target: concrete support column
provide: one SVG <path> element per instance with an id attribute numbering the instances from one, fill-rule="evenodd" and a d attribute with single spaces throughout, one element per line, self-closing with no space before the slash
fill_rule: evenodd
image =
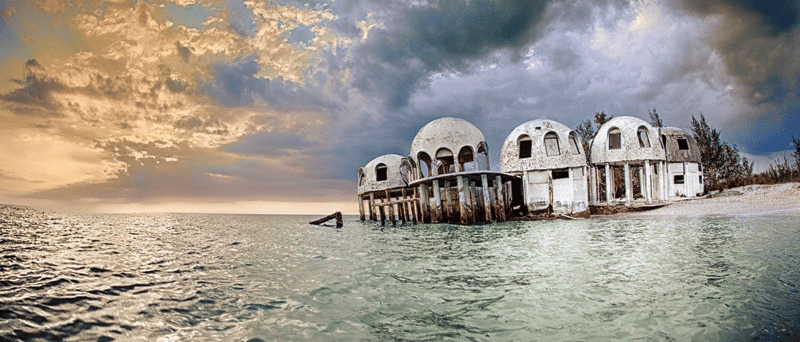
<path id="1" fill-rule="evenodd" d="M 451 188 L 450 181 L 444 181 L 445 200 L 445 204 L 443 206 L 444 211 L 443 212 L 443 222 L 450 222 L 452 219 L 454 206 L 450 189 Z"/>
<path id="2" fill-rule="evenodd" d="M 432 221 L 437 222 L 441 222 L 442 212 L 442 207 L 440 191 L 439 184 L 439 180 L 436 178 L 433 182 L 433 187 L 434 201 L 435 207 L 433 211 L 435 215 L 435 219 L 432 214 Z"/>
<path id="3" fill-rule="evenodd" d="M 628 162 L 626 162 L 624 166 L 624 171 L 625 191 L 626 201 L 631 202 L 633 198 L 632 197 L 632 186 L 631 177 L 630 166 Z"/>
<path id="4" fill-rule="evenodd" d="M 595 167 L 591 166 L 587 168 L 587 172 L 589 191 L 588 190 L 589 200 L 589 204 L 593 204 L 596 203 L 597 199 L 595 190 L 596 188 L 596 184 Z"/>
<path id="5" fill-rule="evenodd" d="M 461 224 L 467 224 L 469 220 L 467 204 L 467 198 L 466 189 L 463 178 L 460 174 L 457 178 L 457 186 L 459 195 L 460 213 L 460 220 Z"/>
<path id="6" fill-rule="evenodd" d="M 496 194 L 497 202 L 496 204 L 498 209 L 497 214 L 497 218 L 502 222 L 506 221 L 505 208 L 505 201 L 502 189 L 503 184 L 501 176 L 497 175 L 494 180 L 494 187 Z"/>
<path id="7" fill-rule="evenodd" d="M 644 178 L 642 181 L 645 199 L 648 204 L 652 203 L 652 193 L 651 174 L 651 170 L 650 163 L 647 159 L 644 162 Z"/>
<path id="8" fill-rule="evenodd" d="M 375 209 L 375 202 L 374 193 L 370 192 L 369 197 L 369 208 L 370 220 L 374 221 L 378 221 L 377 220 Z"/>
<path id="9" fill-rule="evenodd" d="M 610 204 L 613 200 L 613 195 L 612 191 L 613 187 L 613 177 L 611 177 L 611 168 L 609 164 L 605 162 L 605 182 L 606 202 Z"/>
<path id="10" fill-rule="evenodd" d="M 490 194 L 490 191 L 488 181 L 488 177 L 484 172 L 481 176 L 482 187 L 484 204 L 485 214 L 485 223 L 492 223 L 492 210 L 493 206 Z"/>

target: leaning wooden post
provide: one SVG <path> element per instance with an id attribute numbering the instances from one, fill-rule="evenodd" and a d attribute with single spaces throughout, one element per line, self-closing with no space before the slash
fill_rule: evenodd
<path id="1" fill-rule="evenodd" d="M 370 219 L 373 221 L 377 221 L 375 209 L 375 202 L 374 193 L 370 191 L 369 198 L 369 209 Z"/>
<path id="2" fill-rule="evenodd" d="M 418 219 L 419 221 L 419 201 L 416 194 L 416 188 L 412 189 L 414 190 L 412 194 L 411 195 L 411 200 L 410 204 L 412 213 L 413 221 L 413 222 L 416 226 Z"/>
<path id="3" fill-rule="evenodd" d="M 439 180 L 435 178 L 432 182 L 433 186 L 434 201 L 435 207 L 433 211 L 435 218 L 432 217 L 432 221 L 441 223 L 442 213 L 442 205 L 439 184 Z"/>
<path id="4" fill-rule="evenodd" d="M 463 177 L 460 174 L 457 178 L 457 187 L 459 195 L 460 219 L 461 224 L 465 225 L 468 223 L 467 204 L 467 194 L 465 193 L 465 189 Z"/>
<path id="5" fill-rule="evenodd" d="M 484 172 L 481 176 L 482 187 L 484 203 L 485 215 L 485 223 L 492 223 L 492 207 L 493 207 L 491 199 L 490 194 L 488 183 L 488 177 Z"/>

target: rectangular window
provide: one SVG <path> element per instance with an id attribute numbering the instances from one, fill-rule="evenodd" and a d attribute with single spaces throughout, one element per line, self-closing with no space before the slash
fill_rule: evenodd
<path id="1" fill-rule="evenodd" d="M 562 169 L 560 170 L 553 170 L 552 173 L 552 179 L 561 179 L 568 178 L 569 176 L 569 170 L 567 169 Z"/>
<path id="2" fill-rule="evenodd" d="M 703 182 L 703 177 L 701 174 L 699 177 L 699 182 L 702 186 Z"/>
<path id="3" fill-rule="evenodd" d="M 383 181 L 387 180 L 387 167 L 385 166 L 381 166 L 383 167 L 378 167 L 376 170 L 376 181 Z"/>
<path id="4" fill-rule="evenodd" d="M 620 149 L 621 147 L 621 140 L 620 133 L 610 133 L 609 136 L 609 149 Z"/>
<path id="5" fill-rule="evenodd" d="M 674 178 L 674 184 L 684 184 L 684 176 L 682 175 L 675 175 Z"/>
<path id="6" fill-rule="evenodd" d="M 523 141 L 519 141 L 519 158 L 521 159 L 526 158 L 530 158 L 531 156 L 531 148 L 532 150 L 531 140 L 521 140 Z"/>
<path id="7" fill-rule="evenodd" d="M 688 140 L 678 138 L 680 139 L 677 139 L 679 150 L 689 150 L 688 141 Z"/>

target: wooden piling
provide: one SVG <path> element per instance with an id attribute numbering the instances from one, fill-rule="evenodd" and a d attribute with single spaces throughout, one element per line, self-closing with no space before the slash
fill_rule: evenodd
<path id="1" fill-rule="evenodd" d="M 385 224 L 386 217 L 385 214 L 385 210 L 383 206 L 379 204 L 378 208 L 379 214 L 380 212 L 380 217 L 381 225 L 384 226 Z"/>
<path id="2" fill-rule="evenodd" d="M 365 221 L 365 212 L 363 202 L 363 196 L 359 194 L 358 196 L 359 212 L 360 221 Z"/>
<path id="3" fill-rule="evenodd" d="M 467 207 L 467 195 L 465 192 L 465 188 L 463 178 L 460 174 L 457 178 L 457 185 L 459 196 L 460 219 L 460 223 L 464 225 L 468 224 Z"/>
<path id="4" fill-rule="evenodd" d="M 477 221 L 478 210 L 479 206 L 477 193 L 476 186 L 476 182 L 471 181 L 469 190 L 470 194 L 469 199 L 470 197 L 470 225 L 475 224 Z"/>
<path id="5" fill-rule="evenodd" d="M 432 221 L 440 223 L 442 222 L 442 206 L 440 190 L 439 185 L 439 180 L 435 178 L 432 182 L 434 198 L 434 203 L 435 207 L 433 211 L 434 215 L 432 215 Z"/>
<path id="6" fill-rule="evenodd" d="M 502 222 L 506 221 L 505 208 L 505 200 L 502 189 L 503 186 L 502 179 L 499 175 L 494 178 L 494 186 L 496 194 L 497 202 L 496 200 L 497 210 L 497 218 Z"/>
<path id="7" fill-rule="evenodd" d="M 420 204 L 422 217 L 421 221 L 425 223 L 431 223 L 430 215 L 429 204 L 429 199 L 427 190 L 427 186 L 424 184 L 420 184 L 419 188 L 420 194 Z"/>
<path id="8" fill-rule="evenodd" d="M 488 177 L 485 173 L 481 175 L 481 180 L 483 195 L 485 215 L 485 223 L 492 223 L 492 202 L 490 196 L 488 181 Z"/>
<path id="9" fill-rule="evenodd" d="M 369 209 L 370 219 L 373 221 L 377 221 L 375 210 L 375 202 L 374 193 L 370 192 L 369 197 Z"/>

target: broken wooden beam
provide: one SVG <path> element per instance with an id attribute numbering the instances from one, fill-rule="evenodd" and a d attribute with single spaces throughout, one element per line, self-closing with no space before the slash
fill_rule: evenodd
<path id="1" fill-rule="evenodd" d="M 326 216 L 317 220 L 316 220 L 309 222 L 310 224 L 319 225 L 333 219 L 336 219 L 336 227 L 339 228 L 343 226 L 343 221 L 341 212 L 338 211 L 334 213 Z"/>

